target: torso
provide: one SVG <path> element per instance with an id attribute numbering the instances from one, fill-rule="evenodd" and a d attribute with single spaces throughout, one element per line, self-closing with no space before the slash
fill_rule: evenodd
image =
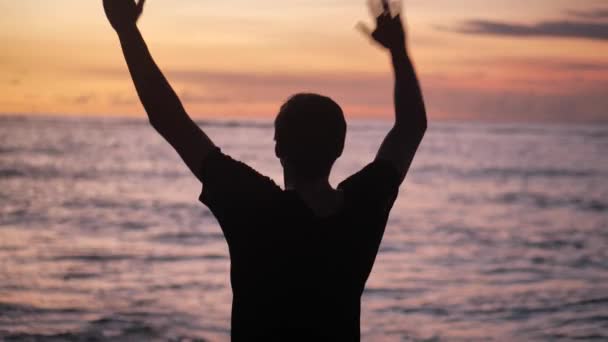
<path id="1" fill-rule="evenodd" d="M 251 234 L 231 250 L 234 299 L 233 312 L 233 341 L 238 341 L 235 331 L 248 332 L 247 336 L 258 335 L 266 340 L 280 336 L 282 327 L 286 333 L 300 331 L 304 340 L 322 341 L 337 338 L 341 341 L 355 341 L 359 339 L 360 298 L 376 254 L 382 234 L 367 234 L 368 227 L 359 227 L 370 224 L 363 218 L 365 210 L 357 205 L 357 201 L 350 201 L 342 191 L 336 191 L 334 198 L 327 201 L 331 205 L 316 206 L 308 204 L 293 191 L 285 191 L 276 201 L 270 215 L 260 215 L 261 222 L 251 222 Z M 284 340 L 294 340 L 294 336 L 283 336 Z"/>

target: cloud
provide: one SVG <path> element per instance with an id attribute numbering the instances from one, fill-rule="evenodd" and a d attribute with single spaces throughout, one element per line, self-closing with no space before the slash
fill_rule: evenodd
<path id="1" fill-rule="evenodd" d="M 115 94 L 111 94 L 108 98 L 108 103 L 112 105 L 113 106 L 126 106 L 137 105 L 139 102 L 135 94 L 131 95 Z"/>
<path id="2" fill-rule="evenodd" d="M 274 115 L 283 101 L 294 92 L 311 91 L 329 95 L 342 105 L 348 115 L 391 117 L 393 110 L 393 82 L 390 74 L 359 73 L 341 74 L 312 73 L 302 74 L 268 74 L 213 71 L 194 69 L 173 69 L 166 72 L 191 114 L 215 115 L 219 114 L 265 116 Z M 505 85 L 489 87 L 486 82 L 493 82 L 477 75 L 470 75 L 474 81 L 449 74 L 420 74 L 429 114 L 432 118 L 465 119 L 478 119 L 494 121 L 575 121 L 582 122 L 597 121 L 608 122 L 608 114 L 604 109 L 608 107 L 608 101 L 604 89 L 608 88 L 608 81 L 587 79 L 577 73 L 562 75 L 555 79 L 531 80 L 523 77 L 520 85 L 513 87 L 514 79 L 502 80 Z M 602 61 L 557 60 L 521 59 L 487 60 L 489 66 L 505 64 L 535 69 L 586 71 L 591 73 L 608 70 L 608 65 Z M 95 69 L 87 72 L 123 79 L 129 83 L 127 71 L 120 69 Z M 482 65 L 484 60 L 475 60 L 468 64 Z M 532 86 L 531 82 L 541 82 Z"/>
<path id="3" fill-rule="evenodd" d="M 545 21 L 530 25 L 486 20 L 468 20 L 452 30 L 456 32 L 467 34 L 474 34 L 500 36 L 523 37 L 541 37 L 564 38 L 571 38 L 597 40 L 608 40 L 608 22 L 582 21 L 559 20 L 553 21 Z"/>
<path id="4" fill-rule="evenodd" d="M 95 101 L 96 97 L 94 94 L 90 93 L 84 93 L 82 94 L 78 94 L 71 96 L 59 96 L 59 98 L 60 102 L 68 104 L 79 105 L 85 105 Z"/>
<path id="5" fill-rule="evenodd" d="M 608 71 L 608 63 L 590 62 L 549 62 L 545 61 L 544 64 L 546 67 L 551 68 L 562 70 L 573 71 Z"/>
<path id="6" fill-rule="evenodd" d="M 90 94 L 85 94 L 77 96 L 73 100 L 74 104 L 80 105 L 89 103 L 94 100 L 94 95 Z"/>
<path id="7" fill-rule="evenodd" d="M 372 73 L 261 73 L 214 71 L 195 69 L 167 69 L 166 75 L 176 88 L 180 90 L 180 96 L 184 102 L 215 104 L 265 102 L 277 103 L 287 99 L 290 95 L 300 92 L 316 92 L 336 98 L 340 100 L 358 104 L 379 105 L 391 101 L 389 96 L 383 93 L 376 95 L 369 95 L 371 89 L 392 86 L 392 76 L 387 73 L 378 74 Z M 119 79 L 129 83 L 128 72 L 120 68 L 84 69 L 85 74 L 112 79 Z"/>
<path id="8" fill-rule="evenodd" d="M 587 10 L 567 10 L 566 13 L 567 14 L 574 17 L 585 19 L 597 19 L 599 20 L 608 18 L 608 8 L 595 8 L 597 9 Z"/>
<path id="9" fill-rule="evenodd" d="M 585 60 L 577 59 L 560 58 L 524 57 L 496 57 L 491 59 L 480 57 L 473 57 L 469 58 L 465 58 L 452 64 L 457 65 L 463 69 L 473 65 L 479 68 L 511 68 L 521 70 L 526 70 L 533 69 L 537 71 L 550 72 L 608 72 L 608 61 Z"/>
<path id="10" fill-rule="evenodd" d="M 532 90 L 482 89 L 477 89 L 431 81 L 423 82 L 429 114 L 433 117 L 456 119 L 467 119 L 495 121 L 543 122 L 608 122 L 608 113 L 603 109 L 608 108 L 608 98 L 603 90 L 608 86 L 608 81 L 583 83 L 575 89 L 553 92 L 536 92 Z"/>
<path id="11" fill-rule="evenodd" d="M 191 103 L 203 103 L 210 104 L 208 103 L 221 104 L 225 104 L 235 102 L 227 96 L 223 96 L 203 95 L 197 93 L 190 90 L 182 90 L 179 95 L 180 99 L 184 102 Z"/>

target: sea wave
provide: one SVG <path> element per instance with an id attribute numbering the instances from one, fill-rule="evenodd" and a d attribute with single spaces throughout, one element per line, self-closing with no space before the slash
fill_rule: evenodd
<path id="1" fill-rule="evenodd" d="M 608 126 L 507 125 L 460 123 L 432 123 L 393 209 L 376 263 L 363 297 L 361 333 L 363 341 L 485 341 L 489 340 L 524 341 L 605 337 L 608 284 L 608 266 L 606 216 L 608 201 L 606 152 Z M 0 340 L 32 341 L 41 340 L 73 341 L 192 340 L 229 341 L 230 331 L 230 279 L 229 252 L 216 218 L 196 200 L 202 186 L 144 119 L 88 118 L 0 118 L 0 158 Z M 272 121 L 205 120 L 200 123 L 224 151 L 277 178 L 282 171 L 273 154 Z M 382 121 L 356 121 L 349 125 L 348 146 L 335 168 L 341 180 L 371 161 L 391 124 Z"/>

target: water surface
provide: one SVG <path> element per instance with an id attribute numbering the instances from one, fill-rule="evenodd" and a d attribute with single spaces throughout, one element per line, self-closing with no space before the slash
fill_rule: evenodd
<path id="1" fill-rule="evenodd" d="M 608 339 L 608 126 L 494 125 L 474 123 L 433 123 L 395 205 L 380 252 L 363 298 L 362 331 L 363 341 L 472 341 Z M 201 187 L 167 144 L 142 119 L 54 118 L 0 118 L 0 340 L 49 340 L 189 340 L 228 341 L 230 314 L 229 263 L 225 242 L 215 219 L 197 200 Z M 273 154 L 271 122 L 200 122 L 224 152 L 245 161 L 282 184 L 280 165 Z M 370 161 L 389 126 L 384 122 L 358 121 L 350 124 L 347 148 L 331 179 L 335 184 Z"/>

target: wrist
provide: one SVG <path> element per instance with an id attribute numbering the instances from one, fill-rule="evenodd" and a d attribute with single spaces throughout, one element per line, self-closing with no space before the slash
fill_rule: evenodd
<path id="1" fill-rule="evenodd" d="M 133 23 L 134 24 L 129 24 L 118 27 L 115 27 L 115 30 L 119 37 L 124 37 L 129 36 L 137 32 L 137 26 Z"/>
<path id="2" fill-rule="evenodd" d="M 395 58 L 402 58 L 407 56 L 407 49 L 405 45 L 404 43 L 404 45 L 392 48 L 389 50 L 392 57 Z"/>

